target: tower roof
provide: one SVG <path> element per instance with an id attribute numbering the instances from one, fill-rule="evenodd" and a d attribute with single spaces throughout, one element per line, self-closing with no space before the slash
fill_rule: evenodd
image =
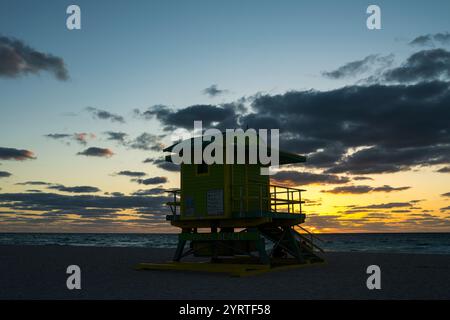
<path id="1" fill-rule="evenodd" d="M 306 162 L 306 157 L 298 154 L 280 150 L 278 150 L 279 156 L 279 164 L 282 165 L 289 164 Z M 196 139 L 200 140 L 202 145 L 202 149 L 209 145 L 213 141 L 203 140 L 204 136 L 200 136 L 189 139 L 181 141 L 163 149 L 164 152 L 172 152 L 175 146 L 181 143 L 187 143 L 190 139 L 190 144 L 193 149 L 195 143 Z M 258 144 L 264 143 L 265 144 L 262 140 L 258 138 Z M 170 155 L 166 156 L 166 161 L 170 161 Z M 249 144 L 246 140 L 246 148 L 248 151 Z"/>

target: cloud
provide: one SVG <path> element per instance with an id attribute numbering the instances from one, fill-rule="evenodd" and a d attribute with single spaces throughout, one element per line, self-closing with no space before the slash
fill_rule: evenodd
<path id="1" fill-rule="evenodd" d="M 33 152 L 26 150 L 21 149 L 9 148 L 0 147 L 0 159 L 3 160 L 18 160 L 20 161 L 30 159 L 36 159 L 34 156 Z"/>
<path id="2" fill-rule="evenodd" d="M 415 38 L 409 43 L 410 45 L 425 46 L 431 45 L 433 44 L 432 39 L 432 35 L 428 34 L 429 35 L 422 35 Z"/>
<path id="3" fill-rule="evenodd" d="M 424 50 L 413 54 L 399 67 L 388 70 L 384 72 L 381 79 L 385 81 L 404 83 L 437 80 L 450 80 L 450 52 L 444 49 L 439 48 L 439 49 Z"/>
<path id="4" fill-rule="evenodd" d="M 90 186 L 77 186 L 69 187 L 62 185 L 52 185 L 48 187 L 50 189 L 54 189 L 62 192 L 77 193 L 93 193 L 98 192 L 101 190 L 99 188 Z"/>
<path id="5" fill-rule="evenodd" d="M 104 148 L 94 147 L 90 147 L 81 152 L 78 152 L 77 155 L 91 156 L 100 157 L 110 157 L 114 154 L 110 149 Z"/>
<path id="6" fill-rule="evenodd" d="M 411 187 L 392 187 L 388 185 L 386 185 L 379 187 L 373 187 L 365 185 L 358 185 L 356 186 L 352 185 L 350 186 L 342 186 L 336 187 L 330 190 L 322 190 L 321 192 L 336 194 L 363 194 L 371 192 L 383 192 L 387 193 L 395 191 L 403 191 L 408 189 Z"/>
<path id="7" fill-rule="evenodd" d="M 158 135 L 147 133 L 143 133 L 133 139 L 128 139 L 128 134 L 121 132 L 108 131 L 104 133 L 107 135 L 107 140 L 116 141 L 121 145 L 132 149 L 150 151 L 161 151 L 164 147 L 162 140 L 166 135 Z"/>
<path id="8" fill-rule="evenodd" d="M 59 210 L 64 210 L 64 214 L 78 213 L 83 212 L 92 212 L 92 210 L 105 209 L 110 209 L 102 211 L 103 213 L 108 212 L 113 213 L 119 210 L 142 208 L 150 210 L 154 213 L 166 213 L 167 211 L 165 204 L 169 199 L 169 197 L 157 196 L 150 197 L 146 196 L 110 196 L 88 195 L 65 195 L 53 193 L 0 193 L 0 201 L 1 207 L 16 210 L 45 211 L 52 215 L 63 213 Z"/>
<path id="9" fill-rule="evenodd" d="M 443 167 L 437 170 L 436 172 L 443 173 L 450 173 L 450 166 L 445 166 L 447 167 Z"/>
<path id="10" fill-rule="evenodd" d="M 340 177 L 336 175 L 326 174 L 322 174 L 306 172 L 300 172 L 292 170 L 287 170 L 283 171 L 280 171 L 271 177 L 271 178 L 279 183 L 288 185 L 293 186 L 315 184 L 341 184 L 346 183 L 350 181 L 350 179 L 346 177 Z"/>
<path id="11" fill-rule="evenodd" d="M 108 120 L 112 121 L 113 122 L 125 123 L 125 119 L 121 116 L 107 111 L 92 107 L 86 107 L 85 110 L 92 114 L 93 117 L 97 119 Z"/>
<path id="12" fill-rule="evenodd" d="M 450 211 L 450 206 L 448 206 L 446 207 L 440 208 L 440 211 L 445 212 L 446 211 Z"/>
<path id="13" fill-rule="evenodd" d="M 126 133 L 122 132 L 121 132 L 108 131 L 104 133 L 107 135 L 107 140 L 116 141 L 122 144 L 124 143 L 128 135 Z"/>
<path id="14" fill-rule="evenodd" d="M 291 91 L 281 94 L 257 94 L 247 101 L 251 105 L 245 112 L 236 107 L 240 102 L 229 105 L 196 105 L 175 110 L 166 106 L 155 106 L 138 115 L 157 119 L 166 130 L 172 130 L 176 128 L 192 128 L 193 121 L 201 119 L 206 127 L 226 128 L 247 127 L 257 129 L 280 128 L 280 149 L 306 155 L 308 166 L 323 170 L 328 174 L 350 173 L 356 175 L 390 173 L 437 165 L 450 165 L 450 130 L 447 119 L 450 119 L 450 82 L 431 80 L 437 74 L 442 74 L 446 68 L 435 68 L 446 61 L 447 51 L 422 51 L 409 57 L 401 67 L 388 69 L 390 77 L 417 79 L 411 83 L 369 83 L 362 85 L 351 85 L 335 89 L 321 91 L 315 90 Z"/>
<path id="15" fill-rule="evenodd" d="M 106 192 L 103 194 L 107 195 L 116 196 L 124 196 L 124 193 L 120 192 Z"/>
<path id="16" fill-rule="evenodd" d="M 52 133 L 53 134 L 48 134 L 44 135 L 45 137 L 58 140 L 59 139 L 63 139 L 70 138 L 74 135 L 70 134 L 66 134 Z"/>
<path id="17" fill-rule="evenodd" d="M 410 189 L 412 187 L 407 186 L 401 187 L 392 187 L 388 185 L 385 185 L 380 187 L 376 187 L 372 190 L 375 192 L 385 192 L 387 193 L 397 191 L 402 191 Z"/>
<path id="18" fill-rule="evenodd" d="M 394 55 L 382 56 L 375 54 L 366 56 L 366 57 L 360 60 L 350 62 L 345 64 L 341 66 L 337 69 L 333 71 L 321 73 L 326 77 L 334 79 L 339 79 L 353 77 L 357 76 L 370 70 L 375 66 L 378 66 L 378 69 L 383 69 L 390 66 L 394 59 Z"/>
<path id="19" fill-rule="evenodd" d="M 0 178 L 6 178 L 11 176 L 12 174 L 8 172 L 4 171 L 0 171 Z"/>
<path id="20" fill-rule="evenodd" d="M 151 163 L 155 165 L 159 168 L 167 171 L 174 172 L 179 172 L 180 170 L 180 165 L 172 163 L 172 162 L 165 161 L 164 159 L 160 159 L 148 158 L 144 160 L 143 163 Z"/>
<path id="21" fill-rule="evenodd" d="M 59 80 L 65 81 L 70 78 L 63 59 L 50 54 L 38 51 L 23 43 L 22 41 L 8 37 L 0 36 L 0 77 L 12 78 L 29 74 L 38 74 L 43 71 L 49 72 L 55 76 Z"/>
<path id="22" fill-rule="evenodd" d="M 146 173 L 145 172 L 141 172 L 135 171 L 124 170 L 117 173 L 115 174 L 119 175 L 131 177 L 142 177 L 146 175 Z"/>
<path id="23" fill-rule="evenodd" d="M 217 85 L 215 84 L 214 84 L 209 87 L 204 89 L 202 92 L 204 94 L 209 96 L 210 97 L 215 97 L 224 94 L 228 92 L 228 90 L 223 89 L 219 89 Z"/>
<path id="24" fill-rule="evenodd" d="M 409 202 L 392 202 L 390 203 L 375 204 L 364 206 L 360 206 L 354 208 L 356 209 L 388 209 L 406 207 L 411 207 L 411 203 Z"/>
<path id="25" fill-rule="evenodd" d="M 354 180 L 358 180 L 356 181 L 365 180 L 373 180 L 373 178 L 364 176 L 356 176 L 351 178 Z"/>
<path id="26" fill-rule="evenodd" d="M 373 190 L 373 188 L 369 186 L 365 186 L 361 185 L 359 186 L 345 186 L 337 187 L 333 189 L 329 190 L 322 190 L 321 192 L 327 193 L 340 194 L 359 194 L 368 193 Z"/>
<path id="27" fill-rule="evenodd" d="M 168 182 L 168 181 L 167 177 L 157 176 L 158 177 L 154 177 L 145 179 L 134 179 L 131 181 L 137 182 L 141 184 L 148 185 L 160 184 Z"/>
<path id="28" fill-rule="evenodd" d="M 340 162 L 333 167 L 326 170 L 327 173 L 332 173 L 370 174 L 390 173 L 411 169 L 411 167 L 418 166 L 432 165 L 450 162 L 450 146 L 442 145 L 437 146 L 425 146 L 406 148 L 394 148 L 372 147 L 358 151 L 348 156 L 344 156 Z"/>
<path id="29" fill-rule="evenodd" d="M 413 46 L 434 46 L 436 43 L 446 45 L 446 44 L 450 44 L 450 35 L 449 31 L 444 33 L 439 33 L 422 35 L 417 37 L 412 40 L 409 44 Z"/>
<path id="30" fill-rule="evenodd" d="M 450 197 L 450 192 L 446 193 L 440 195 L 443 197 Z"/>
<path id="31" fill-rule="evenodd" d="M 40 181 L 25 181 L 27 182 L 16 183 L 16 185 L 43 185 L 41 186 L 50 185 L 54 185 L 51 183 Z"/>
<path id="32" fill-rule="evenodd" d="M 139 190 L 135 192 L 132 193 L 132 195 L 137 196 L 149 196 L 160 195 L 166 193 L 166 189 L 158 187 L 154 188 L 142 190 Z"/>
<path id="33" fill-rule="evenodd" d="M 77 193 L 92 193 L 101 191 L 99 188 L 90 186 L 76 186 L 70 187 L 62 185 L 63 184 L 52 183 L 41 181 L 24 181 L 26 182 L 16 183 L 16 185 L 28 186 L 26 185 L 39 186 L 44 186 L 48 188 L 49 189 L 57 190 L 62 192 Z M 34 192 L 42 192 L 39 190 L 29 190 L 27 191 Z"/>
<path id="34" fill-rule="evenodd" d="M 90 139 L 94 139 L 95 137 L 95 135 L 91 133 L 75 133 L 74 136 L 75 141 L 83 145 L 86 145 L 88 140 Z"/>
<path id="35" fill-rule="evenodd" d="M 160 135 L 156 135 L 147 133 L 143 133 L 134 139 L 126 143 L 126 145 L 133 149 L 137 149 L 149 151 L 161 151 L 165 147 L 164 146 L 161 141 L 161 140 L 164 136 Z"/>
<path id="36" fill-rule="evenodd" d="M 292 152 L 307 154 L 307 163 L 314 164 L 314 158 L 320 154 L 329 153 L 329 160 L 318 162 L 321 167 L 328 167 L 331 173 L 345 172 L 360 173 L 370 173 L 393 172 L 410 169 L 413 165 L 426 165 L 450 162 L 450 133 L 447 122 L 442 119 L 450 119 L 450 110 L 447 106 L 447 102 L 450 98 L 449 82 L 431 82 L 411 85 L 388 85 L 350 86 L 328 91 L 292 91 L 278 95 L 262 95 L 253 100 L 252 107 L 255 113 L 245 115 L 239 120 L 253 128 L 281 128 L 281 147 Z M 332 171 L 336 167 L 343 170 Z M 348 153 L 354 148 L 356 152 Z"/>
<path id="37" fill-rule="evenodd" d="M 56 140 L 66 140 L 64 141 L 71 140 L 77 142 L 82 145 L 86 145 L 88 141 L 88 140 L 96 138 L 95 134 L 91 133 L 81 133 L 67 134 L 53 133 L 51 134 L 46 134 L 45 137 Z"/>
<path id="38" fill-rule="evenodd" d="M 402 191 L 407 190 L 412 188 L 410 187 L 393 187 L 386 185 L 385 185 L 381 187 L 377 187 L 372 190 L 375 192 L 389 192 L 398 191 Z"/>
<path id="39" fill-rule="evenodd" d="M 218 106 L 212 105 L 194 105 L 181 109 L 175 110 L 163 105 L 156 105 L 143 112 L 135 109 L 135 114 L 143 118 L 148 119 L 155 118 L 163 124 L 166 131 L 170 131 L 177 128 L 181 128 L 192 129 L 194 121 L 202 120 L 204 128 L 209 127 L 230 128 L 234 128 L 238 127 L 237 120 L 237 111 L 242 109 L 241 103 L 231 103 Z"/>

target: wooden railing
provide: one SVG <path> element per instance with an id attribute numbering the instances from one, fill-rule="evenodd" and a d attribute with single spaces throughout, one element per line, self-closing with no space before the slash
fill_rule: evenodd
<path id="1" fill-rule="evenodd" d="M 307 242 L 313 252 L 314 252 L 315 249 L 323 253 L 324 253 L 324 250 L 313 242 L 315 239 L 321 242 L 325 242 L 324 240 L 317 236 L 317 235 L 306 229 L 299 224 L 292 228 L 300 238 Z M 306 233 L 303 234 L 298 230 L 300 230 Z"/>
<path id="2" fill-rule="evenodd" d="M 275 185 L 269 185 L 270 191 L 271 199 L 270 205 L 271 211 L 275 212 L 296 213 L 302 213 L 302 208 L 301 204 L 304 203 L 301 193 L 307 190 Z M 281 207 L 281 210 L 278 208 Z"/>
<path id="3" fill-rule="evenodd" d="M 306 190 L 269 184 L 271 185 L 253 182 L 248 185 L 233 185 L 232 196 L 232 212 L 239 212 L 243 217 L 245 212 L 250 212 L 249 202 L 257 203 L 256 206 L 260 213 L 267 212 L 297 214 L 302 214 L 302 193 Z M 177 207 L 179 207 L 181 202 L 181 189 L 174 189 L 165 191 L 172 195 L 173 199 L 165 204 L 170 207 L 170 209 L 173 215 L 179 214 Z M 249 194 L 247 189 L 250 185 L 254 190 L 256 186 L 259 191 L 252 195 Z M 253 204 L 252 209 L 256 208 Z"/>
<path id="4" fill-rule="evenodd" d="M 302 204 L 303 202 L 301 192 L 306 191 L 306 190 L 270 184 L 270 185 L 254 182 L 252 182 L 247 185 L 233 185 L 232 195 L 233 211 L 237 211 L 242 214 L 249 211 L 250 211 L 249 201 L 257 202 L 259 204 L 258 208 L 260 212 L 268 212 L 298 214 L 302 214 Z M 255 187 L 259 188 L 259 192 L 256 194 L 250 195 L 248 191 L 249 185 L 254 191 Z"/>
<path id="5" fill-rule="evenodd" d="M 174 189 L 172 190 L 166 190 L 167 193 L 172 194 L 173 198 L 173 200 L 166 203 L 170 208 L 173 215 L 177 215 L 177 207 L 181 206 L 180 205 L 181 199 L 181 189 Z"/>

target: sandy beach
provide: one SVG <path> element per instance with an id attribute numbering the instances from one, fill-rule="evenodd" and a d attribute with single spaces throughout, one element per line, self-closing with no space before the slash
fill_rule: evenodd
<path id="1" fill-rule="evenodd" d="M 68 246 L 0 246 L 0 299 L 450 299 L 450 255 L 412 254 L 340 253 L 325 253 L 327 264 L 269 273 L 243 278 L 235 278 L 222 274 L 162 271 L 135 271 L 134 266 L 141 262 L 162 262 L 171 260 L 173 249 L 80 247 Z M 366 267 L 373 264 L 379 265 L 382 273 L 381 281 L 382 290 L 368 290 L 366 286 Z M 73 264 L 81 266 L 81 290 L 67 290 L 66 285 L 66 267 Z"/>

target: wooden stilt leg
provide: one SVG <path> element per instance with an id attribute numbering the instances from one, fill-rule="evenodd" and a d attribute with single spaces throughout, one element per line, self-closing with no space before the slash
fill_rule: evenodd
<path id="1" fill-rule="evenodd" d="M 186 242 L 186 240 L 179 239 L 177 247 L 173 260 L 178 262 L 179 261 L 180 261 Z"/>

